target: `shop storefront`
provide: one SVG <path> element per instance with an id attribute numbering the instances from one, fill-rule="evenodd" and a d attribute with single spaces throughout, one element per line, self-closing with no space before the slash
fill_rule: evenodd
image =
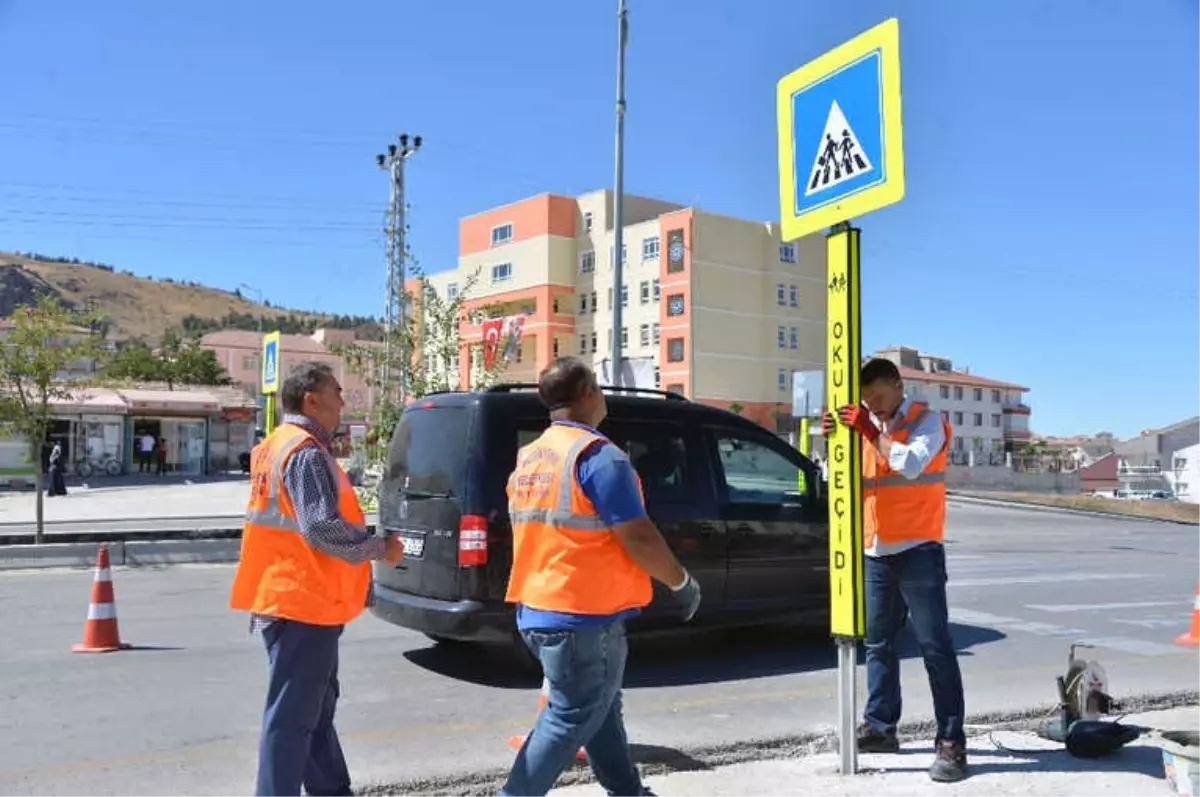
<path id="1" fill-rule="evenodd" d="M 124 431 L 126 404 L 115 390 L 90 389 L 75 397 L 56 401 L 43 453 L 43 468 L 47 467 L 50 450 L 56 442 L 61 446 L 67 472 L 86 477 L 93 475 L 118 475 L 123 472 L 124 454 Z"/>
<path id="2" fill-rule="evenodd" d="M 176 390 L 120 389 L 128 409 L 126 431 L 130 450 L 126 462 L 131 472 L 147 471 L 157 473 L 160 468 L 163 474 L 198 476 L 208 472 L 208 448 L 210 416 L 220 411 L 220 403 L 216 396 L 202 390 Z M 151 455 L 142 460 L 142 453 L 149 447 Z"/>
<path id="3" fill-rule="evenodd" d="M 209 457 L 210 467 L 214 471 L 240 470 L 239 457 L 244 453 L 248 453 L 253 446 L 255 424 L 257 412 L 252 399 L 248 399 L 249 407 L 225 407 L 213 417 L 210 423 Z"/>

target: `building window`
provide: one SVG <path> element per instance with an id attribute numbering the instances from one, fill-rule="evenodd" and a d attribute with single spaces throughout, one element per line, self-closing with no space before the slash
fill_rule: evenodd
<path id="1" fill-rule="evenodd" d="M 582 355 L 588 353 L 588 343 L 586 335 L 580 335 L 579 344 L 579 353 Z"/>
<path id="2" fill-rule="evenodd" d="M 556 314 L 560 313 L 560 307 L 559 296 L 552 297 L 552 313 Z"/>
<path id="3" fill-rule="evenodd" d="M 660 280 L 656 278 L 652 282 L 652 297 L 655 302 L 659 301 L 661 292 L 660 284 Z"/>
<path id="4" fill-rule="evenodd" d="M 963 388 L 956 386 L 954 389 L 954 399 L 958 401 L 963 400 L 964 394 Z"/>
<path id="5" fill-rule="evenodd" d="M 973 426 L 979 427 L 983 425 L 983 413 L 973 413 Z"/>
<path id="6" fill-rule="evenodd" d="M 628 284 L 622 284 L 621 289 L 621 304 L 623 308 L 628 307 L 629 292 L 628 288 L 629 288 Z"/>
<path id="7" fill-rule="evenodd" d="M 667 356 L 668 362 L 683 362 L 685 350 L 683 338 L 672 338 L 667 340 Z"/>
<path id="8" fill-rule="evenodd" d="M 620 331 L 620 343 L 621 349 L 626 349 L 628 346 L 628 331 L 627 327 L 622 327 Z"/>
<path id="9" fill-rule="evenodd" d="M 673 294 L 668 297 L 668 302 L 667 315 L 672 317 L 684 315 L 685 310 L 685 303 L 683 294 Z"/>
<path id="10" fill-rule="evenodd" d="M 583 224 L 585 232 L 591 232 L 593 224 L 593 216 L 591 212 L 585 212 L 583 215 Z"/>
<path id="11" fill-rule="evenodd" d="M 459 286 L 457 282 L 447 283 L 446 295 L 448 300 L 453 301 L 459 296 Z"/>
<path id="12" fill-rule="evenodd" d="M 1002 422 L 1002 418 L 1000 414 L 991 414 L 991 424 L 993 428 L 999 428 Z"/>
<path id="13" fill-rule="evenodd" d="M 1001 399 L 1001 392 L 997 389 L 993 389 L 991 392 L 992 403 L 1000 403 Z"/>
<path id="14" fill-rule="evenodd" d="M 964 421 L 963 413 L 960 411 L 954 411 L 954 426 L 962 426 Z"/>
<path id="15" fill-rule="evenodd" d="M 640 300 L 641 304 L 648 304 L 650 300 L 650 281 L 642 281 L 639 286 L 640 292 Z"/>
<path id="16" fill-rule="evenodd" d="M 781 243 L 779 249 L 779 258 L 781 262 L 795 264 L 797 260 L 796 248 L 794 243 Z"/>
<path id="17" fill-rule="evenodd" d="M 588 296 L 584 294 L 580 296 L 579 309 L 578 311 L 580 315 L 586 314 L 588 307 Z"/>
<path id="18" fill-rule="evenodd" d="M 949 411 L 942 410 L 940 414 L 944 421 L 948 423 L 950 422 L 950 415 Z"/>
<path id="19" fill-rule="evenodd" d="M 660 342 L 660 324 L 656 322 L 652 324 L 652 341 L 653 345 L 658 345 Z"/>
<path id="20" fill-rule="evenodd" d="M 949 399 L 950 393 L 949 386 L 945 385 L 939 385 L 939 394 L 940 398 L 945 399 Z"/>
<path id="21" fill-rule="evenodd" d="M 655 388 L 661 388 L 661 373 L 660 368 L 656 366 L 654 370 L 654 382 Z"/>
<path id="22" fill-rule="evenodd" d="M 640 337 L 640 345 L 647 348 L 650 344 L 650 324 L 642 324 L 639 329 Z"/>
<path id="23" fill-rule="evenodd" d="M 491 245 L 495 246 L 509 242 L 513 236 L 513 225 L 509 222 L 508 224 L 500 225 L 492 228 L 491 233 Z"/>
<path id="24" fill-rule="evenodd" d="M 642 239 L 642 260 L 659 259 L 660 241 L 659 236 L 653 236 Z"/>
<path id="25" fill-rule="evenodd" d="M 668 252 L 667 273 L 678 273 L 684 271 L 684 256 L 685 252 L 684 235 L 684 229 L 675 229 L 668 232 Z"/>
<path id="26" fill-rule="evenodd" d="M 798 327 L 791 327 L 789 331 L 789 345 L 792 350 L 798 349 Z"/>
<path id="27" fill-rule="evenodd" d="M 627 263 L 627 246 L 624 242 L 622 245 L 621 258 L 621 262 L 623 266 Z M 610 270 L 614 266 L 613 253 L 613 247 L 610 246 L 610 255 L 609 266 Z"/>
<path id="28" fill-rule="evenodd" d="M 610 286 L 607 291 L 607 309 L 611 310 L 613 306 L 613 290 Z"/>
<path id="29" fill-rule="evenodd" d="M 594 330 L 590 335 L 590 346 L 592 351 L 597 351 L 597 334 Z"/>
<path id="30" fill-rule="evenodd" d="M 245 371 L 253 371 L 259 369 L 259 359 L 257 355 L 251 355 L 242 357 L 242 369 Z"/>
<path id="31" fill-rule="evenodd" d="M 794 308 L 798 306 L 798 286 L 793 285 L 789 287 L 789 305 Z"/>
<path id="32" fill-rule="evenodd" d="M 779 390 L 784 391 L 787 389 L 787 369 L 779 368 L 777 374 L 777 384 Z"/>
<path id="33" fill-rule="evenodd" d="M 786 306 L 786 286 L 783 284 L 777 284 L 777 302 L 778 306 Z"/>
<path id="34" fill-rule="evenodd" d="M 552 353 L 553 357 L 557 359 L 559 356 L 560 350 L 559 339 L 555 336 L 552 341 Z"/>
<path id="35" fill-rule="evenodd" d="M 983 401 L 983 392 L 982 388 L 973 388 L 973 397 L 974 401 L 979 402 Z"/>
<path id="36" fill-rule="evenodd" d="M 594 290 L 590 294 L 590 305 L 592 313 L 597 312 L 598 306 L 597 294 Z"/>
<path id="37" fill-rule="evenodd" d="M 512 263 L 493 264 L 491 271 L 491 280 L 493 283 L 506 281 L 510 279 L 512 275 Z"/>
<path id="38" fill-rule="evenodd" d="M 681 396 L 686 396 L 683 384 L 679 383 L 667 385 L 666 391 Z"/>
<path id="39" fill-rule="evenodd" d="M 593 273 L 595 268 L 595 256 L 594 249 L 580 253 L 579 270 L 579 274 L 586 274 Z"/>
<path id="40" fill-rule="evenodd" d="M 787 336 L 787 331 L 785 326 L 779 326 L 777 332 L 777 344 L 779 348 L 786 348 L 787 344 L 786 340 Z"/>

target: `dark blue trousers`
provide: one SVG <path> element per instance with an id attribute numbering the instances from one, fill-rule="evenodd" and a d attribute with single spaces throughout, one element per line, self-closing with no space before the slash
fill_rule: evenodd
<path id="1" fill-rule="evenodd" d="M 260 743 L 256 795 L 300 795 L 302 786 L 308 795 L 352 795 L 350 776 L 333 722 L 339 691 L 338 674 L 338 648 L 343 626 L 319 626 L 281 619 L 273 622 L 262 631 L 269 662 L 269 682 Z"/>

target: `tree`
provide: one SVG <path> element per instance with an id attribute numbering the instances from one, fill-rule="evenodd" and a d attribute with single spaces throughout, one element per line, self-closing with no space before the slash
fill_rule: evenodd
<path id="1" fill-rule="evenodd" d="M 414 310 L 405 314 L 405 322 L 386 334 L 384 343 L 330 343 L 329 351 L 344 358 L 348 368 L 378 391 L 369 419 L 367 460 L 372 464 L 380 462 L 404 407 L 404 399 L 413 400 L 433 392 L 458 388 L 459 358 L 464 349 L 459 325 L 468 319 L 467 303 L 479 279 L 478 270 L 465 280 L 454 298 L 443 298 L 415 264 L 408 267 L 418 284 L 417 295 L 404 290 L 401 305 Z M 485 387 L 494 383 L 505 366 L 498 358 L 490 368 L 483 366 L 482 344 L 474 343 L 466 347 L 469 364 L 480 364 L 472 370 L 474 387 Z M 469 314 L 478 319 L 494 313 L 494 307 L 472 308 Z M 398 383 L 400 373 L 405 373 L 407 385 L 402 398 Z"/>
<path id="2" fill-rule="evenodd" d="M 0 421 L 9 434 L 22 437 L 28 442 L 30 459 L 34 466 L 37 492 L 35 543 L 44 543 L 44 480 L 42 456 L 55 401 L 73 399 L 87 387 L 87 382 L 69 377 L 84 370 L 81 366 L 95 362 L 100 353 L 101 341 L 89 329 L 96 319 L 93 315 L 69 310 L 49 296 L 42 296 L 36 304 L 19 307 L 13 314 L 7 335 L 0 339 Z"/>
<path id="3" fill-rule="evenodd" d="M 123 346 L 108 358 L 103 367 L 105 378 L 118 382 L 165 382 L 170 390 L 178 384 L 212 386 L 227 385 L 233 382 L 212 351 L 201 346 L 199 337 L 194 336 L 184 339 L 174 330 L 168 330 L 163 336 L 160 347 L 157 352 L 144 341 L 133 341 Z"/>

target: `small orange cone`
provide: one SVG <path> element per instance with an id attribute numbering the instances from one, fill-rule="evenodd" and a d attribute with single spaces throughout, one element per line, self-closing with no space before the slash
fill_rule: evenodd
<path id="1" fill-rule="evenodd" d="M 92 591 L 85 628 L 83 642 L 73 646 L 73 651 L 83 653 L 100 653 L 128 649 L 133 646 L 120 641 L 108 548 L 100 545 L 95 571 Z"/>
<path id="2" fill-rule="evenodd" d="M 544 710 L 549 701 L 549 684 L 548 679 L 543 678 L 539 697 L 538 708 L 538 716 Z M 520 750 L 528 737 L 527 733 L 522 735 L 509 737 L 508 741 L 509 747 L 515 750 Z M 587 761 L 585 749 L 581 748 L 576 752 L 576 759 L 580 761 Z"/>
<path id="3" fill-rule="evenodd" d="M 1177 644 L 1191 646 L 1200 646 L 1200 586 L 1198 586 L 1192 616 L 1190 632 L 1179 636 L 1175 640 Z"/>

